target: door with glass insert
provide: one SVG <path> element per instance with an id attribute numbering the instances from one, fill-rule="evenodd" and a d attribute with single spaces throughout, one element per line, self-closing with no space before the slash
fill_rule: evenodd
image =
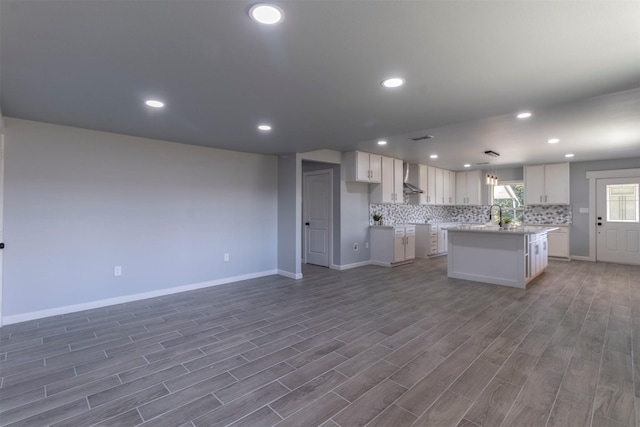
<path id="1" fill-rule="evenodd" d="M 640 177 L 633 177 L 629 178 L 610 178 L 597 180 L 597 198 L 596 202 L 597 208 L 596 216 L 597 220 L 596 253 L 597 261 L 639 265 L 640 261 L 640 206 L 639 202 L 640 184 Z"/>

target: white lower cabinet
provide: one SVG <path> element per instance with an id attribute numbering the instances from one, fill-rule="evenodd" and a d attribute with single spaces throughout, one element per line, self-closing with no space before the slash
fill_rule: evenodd
<path id="1" fill-rule="evenodd" d="M 528 251 L 525 263 L 527 270 L 527 280 L 533 279 L 546 269 L 548 262 L 548 242 L 547 233 L 541 233 L 537 234 L 531 234 L 527 237 L 529 241 L 528 246 Z"/>
<path id="2" fill-rule="evenodd" d="M 392 266 L 409 261 L 414 259 L 416 255 L 415 242 L 416 244 L 416 226 L 412 225 L 404 226 L 373 226 L 370 228 L 371 252 L 371 260 L 373 264 L 385 266 Z"/>
<path id="3" fill-rule="evenodd" d="M 447 253 L 448 241 L 448 232 L 444 228 L 452 224 L 445 223 L 441 224 L 419 224 L 415 225 L 416 229 L 415 244 L 415 258 L 428 258 L 434 256 L 443 255 Z"/>
<path id="4" fill-rule="evenodd" d="M 559 226 L 559 229 L 552 231 L 548 233 L 548 255 L 551 257 L 565 258 L 570 259 L 570 234 L 568 226 Z"/>

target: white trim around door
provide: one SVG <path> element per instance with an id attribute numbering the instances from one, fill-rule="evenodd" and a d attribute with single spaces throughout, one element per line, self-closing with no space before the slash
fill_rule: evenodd
<path id="1" fill-rule="evenodd" d="M 303 172 L 303 217 L 302 226 L 303 244 L 302 246 L 304 263 L 311 261 L 309 255 L 309 227 L 305 224 L 309 222 L 309 198 L 314 196 L 309 194 L 305 184 L 309 176 L 324 175 L 328 175 L 327 204 L 328 213 L 327 236 L 327 263 L 326 267 L 330 268 L 333 264 L 333 169 L 324 169 L 320 170 Z"/>
<path id="2" fill-rule="evenodd" d="M 636 177 L 640 176 L 640 168 L 635 168 L 631 169 L 608 170 L 596 171 L 590 171 L 586 172 L 586 177 L 589 181 L 589 252 L 588 261 L 596 261 L 596 240 L 597 226 L 596 215 L 597 205 L 596 207 L 597 180 L 607 178 L 615 178 Z"/>

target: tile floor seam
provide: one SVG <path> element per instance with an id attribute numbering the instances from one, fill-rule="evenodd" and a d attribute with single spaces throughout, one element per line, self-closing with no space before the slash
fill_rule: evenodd
<path id="1" fill-rule="evenodd" d="M 545 427 L 548 426 L 549 423 L 557 402 L 558 397 L 562 389 L 562 387 L 571 358 L 570 359 L 566 366 L 564 370 L 553 402 L 551 405 L 550 410 L 547 416 L 547 419 L 545 423 Z M 570 304 L 566 309 L 565 313 L 554 331 L 560 326 L 562 322 L 566 317 L 569 310 Z M 575 343 L 572 347 L 571 355 L 572 357 L 575 350 Z M 581 285 L 575 295 L 576 295 L 579 291 L 584 285 Z M 573 296 L 571 303 L 575 300 L 575 296 Z M 539 358 L 538 363 L 541 362 Z M 585 316 L 586 319 L 586 313 Z"/>
<path id="2" fill-rule="evenodd" d="M 603 337 L 602 347 L 600 351 L 600 357 L 597 378 L 595 386 L 595 390 L 593 398 L 589 423 L 589 427 L 599 427 L 597 426 L 593 426 L 593 419 L 595 414 L 596 408 L 596 402 L 598 394 L 598 386 L 600 382 L 601 371 L 604 360 L 605 342 Z M 605 328 L 605 337 L 607 331 L 610 318 L 610 313 L 607 319 L 607 324 Z M 587 315 L 587 317 L 593 305 L 593 299 Z M 610 311 L 610 297 L 609 299 L 608 313 Z M 602 275 L 599 279 L 598 286 L 602 279 Z M 596 285 L 596 290 L 598 287 Z M 595 293 L 594 296 L 595 299 Z"/>

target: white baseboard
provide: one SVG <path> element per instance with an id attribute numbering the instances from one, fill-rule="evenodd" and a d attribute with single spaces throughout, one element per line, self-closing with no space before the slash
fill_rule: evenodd
<path id="1" fill-rule="evenodd" d="M 282 270 L 277 270 L 277 274 L 278 274 L 285 277 L 297 280 L 303 278 L 303 274 L 301 273 L 293 273 L 288 271 Z"/>
<path id="2" fill-rule="evenodd" d="M 570 259 L 574 260 L 585 261 L 596 261 L 587 256 L 571 256 Z"/>
<path id="3" fill-rule="evenodd" d="M 261 277 L 278 274 L 278 270 L 268 270 L 265 271 L 236 276 L 209 281 L 141 293 L 117 297 L 78 304 L 31 312 L 7 316 L 3 318 L 2 326 L 37 319 L 92 309 L 104 307 L 117 304 L 132 302 L 145 299 L 199 289 Z"/>
<path id="4" fill-rule="evenodd" d="M 332 264 L 330 268 L 332 269 L 339 270 L 344 270 L 365 266 L 370 265 L 373 263 L 370 261 L 361 261 L 363 262 L 351 263 L 353 264 L 338 265 Z"/>

